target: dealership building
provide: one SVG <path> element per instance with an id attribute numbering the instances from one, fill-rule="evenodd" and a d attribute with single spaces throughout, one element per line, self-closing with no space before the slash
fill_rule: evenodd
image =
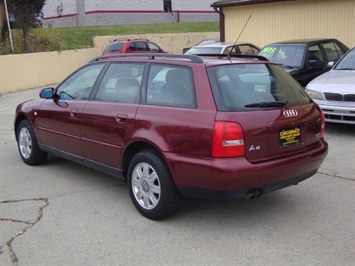
<path id="1" fill-rule="evenodd" d="M 192 22 L 219 21 L 219 16 L 211 6 L 212 0 L 193 0 L 134 0 L 47 0 L 43 9 L 44 21 L 44 27 L 74 27 L 101 26 L 135 24 L 163 23 Z"/>

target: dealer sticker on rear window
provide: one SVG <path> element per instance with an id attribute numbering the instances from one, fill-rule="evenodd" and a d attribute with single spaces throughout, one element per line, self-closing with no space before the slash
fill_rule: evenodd
<path id="1" fill-rule="evenodd" d="M 296 145 L 301 143 L 301 128 L 296 126 L 296 127 L 284 129 L 281 129 L 279 132 L 279 139 L 280 147 L 285 147 L 293 145 Z"/>

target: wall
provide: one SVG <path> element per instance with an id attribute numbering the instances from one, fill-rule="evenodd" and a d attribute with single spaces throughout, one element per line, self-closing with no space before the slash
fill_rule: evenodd
<path id="1" fill-rule="evenodd" d="M 172 0 L 172 13 L 168 12 L 164 12 L 164 0 L 137 0 L 133 1 L 129 0 L 93 0 L 89 1 L 81 0 L 47 0 L 43 9 L 44 17 L 44 27 L 71 27 L 96 26 L 156 23 L 188 22 L 211 21 L 218 21 L 218 15 L 210 6 L 211 0 L 197 0 L 193 1 L 187 0 Z"/>
<path id="2" fill-rule="evenodd" d="M 109 41 L 115 38 L 146 38 L 160 45 L 163 49 L 168 50 L 174 53 L 181 53 L 183 48 L 191 46 L 203 39 L 220 37 L 218 32 L 211 32 L 201 33 L 194 33 L 164 34 L 158 35 L 154 34 L 138 35 L 112 36 L 102 36 L 94 38 L 94 48 L 57 52 L 39 53 L 15 55 L 8 55 L 0 56 L 0 95 L 6 93 L 58 83 L 80 66 L 86 63 L 95 57 L 100 55 Z"/>
<path id="3" fill-rule="evenodd" d="M 0 95 L 5 93 L 52 84 L 58 82 L 81 65 L 87 62 L 98 54 L 96 48 L 89 49 L 74 50 L 58 52 L 38 53 L 9 55 L 0 56 Z"/>
<path id="4" fill-rule="evenodd" d="M 226 41 L 235 41 L 247 20 L 250 15 L 252 16 L 244 31 L 241 36 L 240 41 L 249 41 L 262 46 L 272 42 L 292 39 L 305 38 L 337 38 L 349 47 L 355 46 L 355 37 L 354 33 L 355 25 L 355 0 L 298 0 L 264 4 L 259 4 L 224 8 L 225 18 L 225 30 Z"/>

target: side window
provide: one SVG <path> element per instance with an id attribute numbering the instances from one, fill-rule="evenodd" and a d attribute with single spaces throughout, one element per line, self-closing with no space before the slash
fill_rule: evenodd
<path id="1" fill-rule="evenodd" d="M 308 63 L 311 64 L 323 64 L 325 61 L 324 57 L 320 48 L 318 45 L 313 45 L 308 48 Z"/>
<path id="2" fill-rule="evenodd" d="M 91 93 L 93 87 L 104 65 L 105 64 L 93 64 L 95 65 L 90 65 L 83 68 L 79 70 L 62 83 L 58 88 L 56 92 L 60 99 L 71 100 L 88 100 Z"/>
<path id="3" fill-rule="evenodd" d="M 344 53 L 341 49 L 336 43 L 332 42 L 331 43 L 327 43 L 323 44 L 324 49 L 325 49 L 327 55 L 328 61 L 337 61 Z"/>
<path id="4" fill-rule="evenodd" d="M 109 102 L 132 103 L 139 103 L 140 90 L 142 75 L 144 67 L 144 63 L 112 63 L 106 73 L 101 83 L 98 91 L 96 95 L 94 100 L 101 101 Z"/>
<path id="5" fill-rule="evenodd" d="M 223 53 L 223 54 L 227 54 L 231 53 L 232 55 L 236 55 L 238 50 L 238 46 L 229 46 L 231 47 L 226 47 Z M 232 53 L 231 51 L 232 49 Z"/>
<path id="6" fill-rule="evenodd" d="M 137 45 L 137 43 L 136 42 L 132 42 L 129 47 L 129 50 L 132 51 L 137 51 L 138 50 Z"/>
<path id="7" fill-rule="evenodd" d="M 146 43 L 147 42 L 140 42 L 135 41 L 130 44 L 129 50 L 132 51 L 149 51 L 149 49 Z"/>
<path id="8" fill-rule="evenodd" d="M 253 49 L 255 48 L 249 45 L 239 45 L 239 49 L 241 53 L 242 54 L 253 55 L 258 53 L 259 52 L 255 50 L 257 49 Z"/>
<path id="9" fill-rule="evenodd" d="M 161 50 L 160 47 L 153 43 L 147 43 L 148 47 L 149 47 L 149 51 L 159 52 Z"/>
<path id="10" fill-rule="evenodd" d="M 176 66 L 170 65 L 152 65 L 149 72 L 147 94 L 147 98 L 146 100 L 148 104 L 152 104 L 172 106 L 193 108 L 196 106 L 195 99 L 195 95 L 193 77 L 192 70 L 187 67 Z"/>

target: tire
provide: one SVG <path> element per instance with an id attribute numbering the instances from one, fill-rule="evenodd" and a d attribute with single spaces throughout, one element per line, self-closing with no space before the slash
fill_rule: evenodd
<path id="1" fill-rule="evenodd" d="M 136 154 L 132 159 L 129 165 L 127 180 L 130 196 L 133 203 L 139 212 L 144 216 L 152 220 L 158 220 L 166 218 L 176 213 L 180 206 L 182 201 L 182 197 L 178 191 L 172 178 L 170 171 L 162 157 L 156 152 L 149 150 L 145 150 Z"/>
<path id="2" fill-rule="evenodd" d="M 18 149 L 21 157 L 24 162 L 29 165 L 37 165 L 42 164 L 46 161 L 47 153 L 41 151 L 38 144 L 33 128 L 31 124 L 28 120 L 24 120 L 20 122 L 17 132 L 17 137 Z"/>

